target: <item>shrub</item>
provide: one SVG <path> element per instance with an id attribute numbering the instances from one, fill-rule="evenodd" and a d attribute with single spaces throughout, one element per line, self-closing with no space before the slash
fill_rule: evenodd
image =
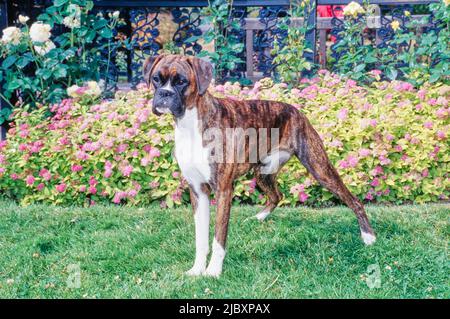
<path id="1" fill-rule="evenodd" d="M 88 205 L 97 202 L 109 202 L 133 205 L 143 205 L 155 201 L 168 206 L 188 201 L 187 185 L 180 176 L 175 160 L 172 156 L 173 140 L 172 119 L 170 115 L 158 118 L 150 112 L 150 92 L 141 87 L 138 91 L 118 92 L 115 100 L 101 102 L 81 96 L 53 106 L 54 115 L 50 118 L 44 118 L 44 108 L 31 111 L 24 109 L 15 111 L 13 125 L 8 134 L 9 140 L 0 144 L 0 192 L 25 204 L 44 202 L 67 205 L 76 204 Z M 304 112 L 321 135 L 330 158 L 353 193 L 365 201 L 385 201 L 400 203 L 405 201 L 426 202 L 449 198 L 449 180 L 450 161 L 448 132 L 450 128 L 448 98 L 450 94 L 450 86 L 442 84 L 425 85 L 417 91 L 407 82 L 375 82 L 369 87 L 360 87 L 352 80 L 346 80 L 325 71 L 319 71 L 320 76 L 311 80 L 303 80 L 300 87 L 291 89 L 285 84 L 275 84 L 269 79 L 263 79 L 252 88 L 242 88 L 238 83 L 215 86 L 210 89 L 213 94 L 238 99 L 267 99 L 284 101 L 292 104 Z M 279 176 L 280 189 L 284 195 L 283 204 L 324 204 L 335 200 L 331 193 L 318 186 L 297 160 L 291 160 L 282 170 Z M 241 202 L 264 203 L 264 197 L 255 187 L 255 180 L 245 176 L 235 187 L 235 200 Z"/>
<path id="2" fill-rule="evenodd" d="M 115 28 L 124 22 L 119 19 L 119 11 L 113 12 L 107 19 L 100 14 L 96 15 L 92 14 L 93 2 L 89 0 L 55 0 L 38 18 L 36 22 L 30 23 L 28 17 L 19 16 L 18 26 L 12 26 L 3 30 L 2 40 L 0 44 L 0 54 L 3 59 L 0 68 L 0 80 L 3 84 L 0 96 L 13 110 L 10 100 L 17 97 L 19 104 L 29 104 L 33 106 L 40 103 L 48 105 L 58 102 L 67 97 L 66 89 L 75 84 L 80 84 L 89 80 L 103 80 L 104 86 L 110 89 L 115 85 L 115 68 L 112 62 L 113 58 L 117 58 L 117 51 L 120 47 L 128 45 L 128 40 L 113 39 L 116 34 Z M 4 120 L 10 111 L 4 111 L 0 116 L 0 125 Z"/>

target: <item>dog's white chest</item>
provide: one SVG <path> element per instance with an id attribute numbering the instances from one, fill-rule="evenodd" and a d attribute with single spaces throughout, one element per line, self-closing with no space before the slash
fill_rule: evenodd
<path id="1" fill-rule="evenodd" d="M 179 119 L 175 127 L 175 155 L 184 178 L 198 191 L 200 190 L 200 184 L 210 182 L 211 173 L 211 169 L 208 158 L 209 156 L 209 152 L 208 148 L 203 146 L 202 133 L 200 129 L 200 125 L 196 107 L 190 110 L 187 110 L 183 118 Z"/>

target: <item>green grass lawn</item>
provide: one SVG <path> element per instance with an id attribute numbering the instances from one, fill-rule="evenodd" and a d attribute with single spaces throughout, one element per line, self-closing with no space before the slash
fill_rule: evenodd
<path id="1" fill-rule="evenodd" d="M 417 205 L 393 207 L 368 206 L 367 210 L 378 237 L 377 244 L 366 248 L 360 240 L 357 222 L 352 212 L 343 206 L 328 209 L 292 208 L 279 208 L 262 224 L 251 217 L 259 211 L 258 207 L 233 207 L 224 272 L 220 278 L 190 278 L 183 273 L 192 266 L 194 255 L 193 217 L 190 208 L 162 209 L 158 207 L 138 208 L 103 206 L 88 208 L 62 208 L 40 205 L 23 208 L 4 200 L 0 204 L 0 297 L 5 298 L 244 298 L 450 298 L 448 249 L 450 204 Z M 68 288 L 67 279 L 73 280 L 76 266 L 81 269 L 80 288 Z M 367 281 L 372 282 L 379 266 L 381 283 L 379 288 L 369 288 Z M 375 271 L 367 270 L 374 266 Z"/>

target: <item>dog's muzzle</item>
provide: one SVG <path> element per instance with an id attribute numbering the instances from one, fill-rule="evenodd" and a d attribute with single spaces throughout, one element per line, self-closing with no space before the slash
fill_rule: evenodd
<path id="1" fill-rule="evenodd" d="M 159 88 L 155 93 L 153 100 L 153 112 L 159 116 L 166 113 L 172 113 L 176 117 L 180 117 L 184 114 L 184 110 L 181 99 L 178 93 L 173 90 L 163 89 L 165 88 Z"/>

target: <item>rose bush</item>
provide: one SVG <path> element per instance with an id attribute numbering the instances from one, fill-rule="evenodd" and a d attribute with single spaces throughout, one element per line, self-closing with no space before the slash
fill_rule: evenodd
<path id="1" fill-rule="evenodd" d="M 53 117 L 45 118 L 45 107 L 34 110 L 18 109 L 13 115 L 13 126 L 8 133 L 8 140 L 0 143 L 0 192 L 25 204 L 40 202 L 68 205 L 76 204 L 89 205 L 100 202 L 134 205 L 143 205 L 156 201 L 165 206 L 188 202 L 187 186 L 180 175 L 176 162 L 172 155 L 173 143 L 173 121 L 170 115 L 158 118 L 151 113 L 151 94 L 143 85 L 136 91 L 118 92 L 113 101 L 99 101 L 90 83 L 72 90 L 74 98 L 52 106 Z M 424 202 L 448 199 L 450 194 L 450 163 L 449 144 L 450 110 L 449 106 L 450 86 L 443 84 L 426 85 L 417 90 L 409 83 L 397 81 L 389 82 L 376 81 L 369 87 L 359 87 L 354 80 L 345 80 L 326 71 L 320 71 L 317 79 L 303 80 L 301 86 L 291 89 L 285 84 L 275 84 L 269 79 L 263 79 L 252 88 L 244 88 L 237 84 L 225 84 L 211 87 L 210 91 L 217 96 L 227 96 L 234 99 L 267 99 L 284 101 L 292 104 L 304 112 L 321 135 L 330 158 L 352 192 L 365 201 L 371 201 L 400 203 L 405 201 Z M 318 185 L 297 160 L 292 159 L 281 171 L 278 178 L 284 204 L 328 204 L 336 200 L 331 194 Z M 245 176 L 235 187 L 235 200 L 239 202 L 265 203 L 264 196 L 257 190 L 255 180 Z"/>

